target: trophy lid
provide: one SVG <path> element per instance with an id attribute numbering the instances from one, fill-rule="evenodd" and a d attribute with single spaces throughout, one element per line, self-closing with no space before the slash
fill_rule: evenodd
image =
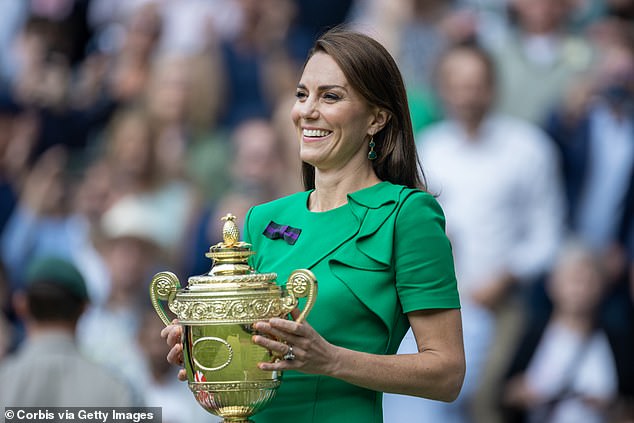
<path id="1" fill-rule="evenodd" d="M 223 241 L 210 247 L 209 251 L 205 255 L 213 260 L 213 266 L 208 274 L 212 276 L 221 275 L 240 275 L 254 272 L 254 269 L 248 265 L 248 258 L 256 253 L 251 250 L 251 244 L 239 241 L 240 232 L 236 223 L 235 224 L 236 217 L 229 213 L 220 219 L 225 221 L 222 229 Z"/>
<path id="2" fill-rule="evenodd" d="M 316 278 L 308 269 L 299 269 L 291 273 L 284 287 L 276 285 L 277 273 L 258 273 L 248 263 L 249 258 L 255 254 L 250 244 L 239 241 L 239 231 L 233 215 L 228 214 L 221 219 L 225 221 L 223 228 L 223 242 L 211 246 L 206 256 L 213 260 L 211 271 L 206 274 L 188 277 L 188 286 L 182 288 L 177 276 L 170 272 L 160 272 L 153 277 L 150 289 L 152 304 L 165 324 L 169 325 L 171 320 L 166 314 L 160 301 L 167 301 L 170 309 L 177 317 L 181 324 L 190 325 L 243 324 L 276 316 L 282 316 L 295 308 L 297 304 L 297 298 L 309 297 L 307 304 L 311 304 L 298 319 L 302 319 L 313 304 L 316 285 Z"/>
<path id="3" fill-rule="evenodd" d="M 189 278 L 189 287 L 205 285 L 209 288 L 211 284 L 219 284 L 238 283 L 242 285 L 246 282 L 260 283 L 272 281 L 276 279 L 277 275 L 273 273 L 258 274 L 248 263 L 248 259 L 256 253 L 251 250 L 251 244 L 245 242 L 239 241 L 240 233 L 236 222 L 236 216 L 229 213 L 220 219 L 225 222 L 222 229 L 223 241 L 215 245 L 211 246 L 205 256 L 213 260 L 211 269 L 206 275 L 194 276 Z"/>

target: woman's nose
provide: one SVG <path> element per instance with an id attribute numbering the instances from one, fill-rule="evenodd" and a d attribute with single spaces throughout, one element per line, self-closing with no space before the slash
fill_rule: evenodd
<path id="1" fill-rule="evenodd" d="M 313 119 L 317 118 L 319 113 L 318 111 L 317 102 L 310 98 L 307 98 L 304 102 L 300 103 L 299 108 L 300 106 L 300 114 L 302 118 L 307 119 Z"/>

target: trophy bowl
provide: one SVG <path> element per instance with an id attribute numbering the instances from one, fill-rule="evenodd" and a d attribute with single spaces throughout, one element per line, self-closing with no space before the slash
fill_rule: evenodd
<path id="1" fill-rule="evenodd" d="M 297 321 L 303 321 L 312 307 L 316 298 L 317 284 L 315 276 L 308 269 L 299 269 L 292 272 L 284 288 L 276 285 L 276 273 L 258 273 L 246 263 L 254 253 L 249 244 L 238 242 L 239 234 L 234 216 L 229 214 L 224 217 L 223 242 L 212 246 L 206 256 L 213 260 L 212 267 L 208 274 L 189 277 L 187 286 L 182 288 L 176 275 L 170 272 L 160 272 L 153 277 L 150 287 L 150 295 L 153 307 L 166 325 L 172 324 L 163 306 L 164 301 L 183 327 L 182 337 L 184 366 L 187 374 L 188 385 L 200 405 L 208 411 L 223 418 L 225 422 L 252 422 L 249 418 L 268 404 L 274 397 L 282 378 L 281 372 L 265 371 L 258 368 L 257 363 L 281 359 L 270 351 L 252 342 L 252 336 L 256 333 L 252 326 L 255 322 L 276 317 L 284 317 L 297 306 L 300 298 L 306 298 L 306 303 Z"/>

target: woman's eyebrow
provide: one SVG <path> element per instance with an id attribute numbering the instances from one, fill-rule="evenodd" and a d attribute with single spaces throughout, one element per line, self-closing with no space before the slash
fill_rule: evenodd
<path id="1" fill-rule="evenodd" d="M 335 88 L 341 89 L 347 91 L 346 87 L 341 85 L 334 84 L 330 84 L 328 85 L 324 85 L 318 86 L 318 91 L 324 91 L 329 90 Z M 306 89 L 305 85 L 300 83 L 297 87 L 299 89 Z"/>

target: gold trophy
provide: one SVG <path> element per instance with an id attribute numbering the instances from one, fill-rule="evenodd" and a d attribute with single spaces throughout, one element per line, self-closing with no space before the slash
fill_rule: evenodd
<path id="1" fill-rule="evenodd" d="M 252 342 L 254 322 L 287 315 L 298 305 L 298 299 L 306 297 L 306 303 L 297 321 L 303 321 L 315 302 L 317 287 L 317 282 L 313 273 L 305 269 L 294 270 L 283 289 L 275 283 L 277 273 L 257 273 L 247 262 L 249 257 L 255 254 L 250 245 L 239 241 L 239 232 L 233 215 L 224 216 L 223 241 L 211 247 L 206 256 L 213 260 L 211 271 L 203 275 L 188 278 L 188 286 L 182 289 L 178 279 L 172 272 L 160 272 L 153 277 L 150 288 L 151 301 L 159 316 L 167 326 L 171 322 L 160 300 L 167 301 L 170 310 L 175 314 L 183 328 L 182 340 L 184 361 L 189 387 L 199 404 L 208 411 L 224 418 L 224 423 L 253 422 L 249 418 L 268 404 L 273 398 L 282 376 L 280 372 L 260 370 L 256 363 L 281 359 L 270 351 Z"/>

